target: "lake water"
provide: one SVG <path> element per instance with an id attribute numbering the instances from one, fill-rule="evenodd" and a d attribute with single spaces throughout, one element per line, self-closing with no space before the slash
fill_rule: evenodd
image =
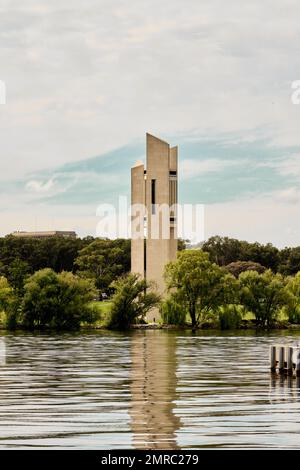
<path id="1" fill-rule="evenodd" d="M 152 330 L 122 334 L 107 332 L 97 332 L 73 334 L 54 334 L 0 333 L 0 448 L 107 449 L 118 448 L 155 449 L 206 448 L 300 448 L 300 383 L 297 379 L 270 376 L 268 363 L 269 345 L 279 339 L 298 339 L 300 334 L 285 331 L 267 335 L 244 332 L 222 334 L 181 332 Z"/>

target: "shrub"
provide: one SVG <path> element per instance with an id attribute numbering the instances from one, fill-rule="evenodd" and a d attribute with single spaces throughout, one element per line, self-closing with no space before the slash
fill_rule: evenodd
<path id="1" fill-rule="evenodd" d="M 82 279 L 68 272 L 56 273 L 52 270 L 48 268 L 38 271 L 29 278 L 24 287 L 24 297 L 21 305 L 22 309 L 21 313 L 18 319 L 22 327 L 33 328 L 76 329 L 80 327 L 80 322 L 93 322 L 97 320 L 95 310 L 90 309 L 89 304 L 95 295 L 95 291 L 93 283 L 88 280 Z"/>
<path id="2" fill-rule="evenodd" d="M 140 279 L 138 274 L 129 274 L 119 278 L 118 280 L 113 282 L 111 286 L 115 289 L 115 293 L 112 299 L 111 316 L 109 328 L 123 330 L 129 328 L 131 324 L 144 320 L 147 312 L 159 305 L 160 296 L 150 290 L 154 288 L 154 284 L 149 282 L 144 279 Z"/>
<path id="3" fill-rule="evenodd" d="M 287 305 L 284 309 L 284 313 L 287 314 L 289 324 L 290 323 L 295 324 L 299 324 L 300 322 L 300 307 L 299 305 L 292 308 L 291 308 L 288 306 Z"/>
<path id="4" fill-rule="evenodd" d="M 186 320 L 187 313 L 186 309 L 184 305 L 177 301 L 175 296 L 171 295 L 170 297 L 166 299 L 161 303 L 160 310 L 162 321 L 167 324 L 174 325 L 183 325 Z"/>
<path id="5" fill-rule="evenodd" d="M 242 318 L 241 307 L 237 305 L 231 304 L 227 305 L 225 305 L 220 307 L 218 311 L 219 317 L 219 323 L 220 327 L 222 330 L 229 329 L 235 329 L 240 327 L 241 326 Z"/>

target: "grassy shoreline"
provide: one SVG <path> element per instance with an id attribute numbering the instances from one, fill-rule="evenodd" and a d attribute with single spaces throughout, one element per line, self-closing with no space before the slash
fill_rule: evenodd
<path id="1" fill-rule="evenodd" d="M 183 325 L 178 325 L 158 323 L 155 324 L 147 323 L 132 325 L 131 329 L 163 329 L 186 330 L 190 330 L 194 329 L 199 330 L 230 331 L 258 330 L 266 331 L 277 330 L 288 330 L 286 329 L 300 330 L 300 324 L 291 324 L 282 316 L 273 327 L 269 329 L 258 327 L 256 324 L 254 315 L 248 312 L 242 321 L 242 325 L 238 328 L 234 328 L 222 329 L 215 324 L 209 323 L 199 326 L 196 328 L 192 328 L 191 324 L 187 323 Z M 97 308 L 102 316 L 101 320 L 92 325 L 81 327 L 88 329 L 107 329 L 106 325 L 109 319 L 109 314 L 112 302 L 108 301 L 99 302 L 94 300 L 91 305 Z"/>
<path id="2" fill-rule="evenodd" d="M 289 330 L 300 331 L 300 324 L 292 324 L 282 318 L 274 325 L 270 329 L 258 327 L 255 322 L 254 316 L 248 313 L 242 321 L 242 325 L 237 328 L 229 328 L 223 329 L 214 323 L 207 323 L 194 328 L 192 328 L 191 324 L 187 323 L 183 325 L 178 325 L 159 323 L 144 323 L 132 325 L 130 330 L 174 330 L 183 331 L 187 330 L 206 331 L 215 331 L 219 332 L 228 331 L 235 331 L 235 332 L 248 330 L 268 332 L 282 330 Z M 112 303 L 111 301 L 93 301 L 90 305 L 98 310 L 101 318 L 93 324 L 82 324 L 79 330 L 75 331 L 108 330 L 108 324 L 110 316 L 110 311 Z M 4 320 L 4 316 L 0 314 L 0 331 L 12 331 L 5 326 Z M 31 330 L 21 327 L 17 327 L 15 331 L 37 331 L 39 330 Z M 57 330 L 46 328 L 39 331 L 69 331 L 67 330 Z"/>
<path id="3" fill-rule="evenodd" d="M 213 326 L 204 328 L 199 327 L 193 328 L 189 325 L 181 326 L 162 324 L 137 324 L 131 326 L 131 328 L 127 330 L 113 330 L 104 326 L 86 325 L 80 327 L 80 329 L 68 330 L 60 329 L 62 330 L 46 328 L 41 329 L 30 329 L 18 326 L 16 329 L 9 329 L 3 325 L 0 325 L 0 331 L 12 333 L 17 332 L 27 332 L 36 333 L 40 332 L 45 333 L 77 333 L 91 331 L 100 331 L 121 332 L 125 332 L 154 330 L 177 331 L 206 332 L 222 333 L 229 332 L 237 334 L 240 332 L 269 333 L 283 331 L 281 332 L 287 331 L 300 332 L 300 324 L 290 324 L 290 325 L 268 328 L 258 328 L 251 325 L 243 328 L 234 328 L 222 329 L 214 327 Z"/>

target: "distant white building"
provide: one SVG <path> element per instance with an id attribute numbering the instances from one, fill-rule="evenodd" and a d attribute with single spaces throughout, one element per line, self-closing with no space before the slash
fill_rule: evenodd
<path id="1" fill-rule="evenodd" d="M 69 238 L 76 239 L 77 235 L 75 231 L 36 231 L 32 232 L 22 231 L 14 231 L 11 235 L 18 238 L 35 238 L 39 239 L 46 238 L 60 237 L 65 238 Z"/>

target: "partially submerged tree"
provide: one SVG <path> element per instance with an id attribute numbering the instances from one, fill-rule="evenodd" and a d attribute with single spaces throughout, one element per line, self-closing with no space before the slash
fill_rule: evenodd
<path id="1" fill-rule="evenodd" d="M 131 324 L 144 320 L 147 313 L 153 308 L 158 306 L 160 300 L 160 296 L 152 290 L 156 287 L 150 282 L 140 278 L 138 274 L 132 273 L 121 277 L 112 283 L 112 287 L 116 290 L 112 300 L 110 328 L 123 330 L 129 328 Z"/>

